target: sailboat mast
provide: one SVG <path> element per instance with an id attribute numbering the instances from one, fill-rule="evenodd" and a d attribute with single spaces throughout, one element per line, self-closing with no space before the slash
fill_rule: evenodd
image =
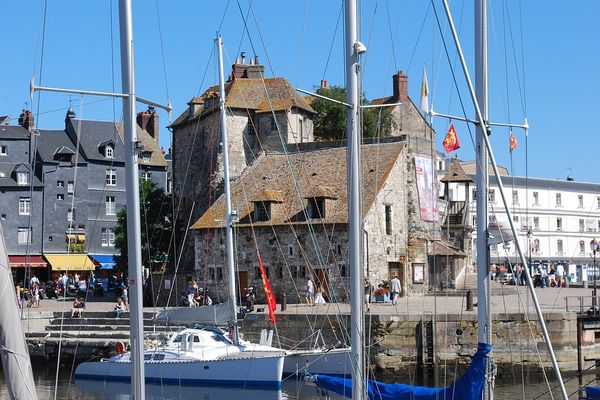
<path id="1" fill-rule="evenodd" d="M 127 232 L 128 262 L 128 282 L 131 312 L 130 323 L 131 369 L 131 394 L 133 399 L 140 400 L 145 399 L 145 388 L 143 328 L 142 279 L 141 235 L 138 168 L 138 158 L 139 142 L 137 136 L 136 125 L 134 64 L 132 18 L 131 0 L 120 0 L 119 5 L 122 90 L 126 96 L 123 100 L 123 117 L 124 137 L 126 182 Z"/>
<path id="2" fill-rule="evenodd" d="M 490 300 L 489 272 L 488 219 L 488 189 L 489 185 L 488 166 L 488 158 L 484 136 L 490 133 L 485 131 L 489 119 L 488 104 L 488 39 L 487 4 L 485 0 L 476 0 L 475 5 L 475 91 L 485 124 L 478 124 L 476 130 L 476 205 L 477 253 L 476 257 L 477 267 L 478 331 L 478 342 L 490 344 L 492 340 Z M 493 380 L 487 378 L 484 390 L 484 399 L 489 400 L 493 399 Z M 490 357 L 487 364 L 487 374 L 492 373 L 492 358 Z"/>
<path id="3" fill-rule="evenodd" d="M 351 337 L 352 381 L 352 399 L 366 399 L 363 350 L 363 344 L 364 320 L 362 302 L 362 270 L 360 266 L 361 243 L 360 238 L 362 219 L 360 206 L 359 173 L 360 164 L 359 157 L 360 139 L 359 135 L 358 114 L 360 109 L 359 102 L 358 76 L 360 72 L 359 56 L 365 47 L 358 41 L 357 28 L 357 9 L 356 0 L 345 0 L 345 40 L 346 84 L 346 102 L 352 106 L 348 108 L 347 117 L 347 131 L 348 148 L 347 152 L 348 178 L 348 244 L 350 279 Z"/>
<path id="4" fill-rule="evenodd" d="M 222 47 L 222 39 L 220 35 L 214 40 L 217 42 L 218 52 L 219 82 L 219 106 L 220 112 L 222 144 L 224 171 L 224 187 L 226 207 L 226 239 L 227 259 L 228 273 L 229 279 L 228 286 L 233 318 L 232 323 L 232 340 L 235 344 L 239 344 L 239 339 L 236 306 L 237 302 L 236 297 L 236 290 L 233 239 L 233 217 L 231 201 L 228 154 L 228 140 L 225 101 L 225 86 Z"/>

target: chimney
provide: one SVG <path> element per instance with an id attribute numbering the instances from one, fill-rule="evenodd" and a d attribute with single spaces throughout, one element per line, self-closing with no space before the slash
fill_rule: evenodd
<path id="1" fill-rule="evenodd" d="M 325 89 L 329 88 L 328 83 L 328 81 L 326 80 L 321 80 L 320 87 L 321 89 Z"/>
<path id="2" fill-rule="evenodd" d="M 33 132 L 34 126 L 34 118 L 30 110 L 23 110 L 23 111 L 20 115 L 18 120 L 18 124 L 32 132 Z"/>
<path id="3" fill-rule="evenodd" d="M 245 52 L 241 52 L 241 64 L 245 64 L 246 57 L 246 53 Z"/>
<path id="4" fill-rule="evenodd" d="M 149 106 L 147 111 L 138 112 L 136 120 L 138 125 L 141 129 L 146 131 L 152 138 L 158 142 L 159 138 L 159 121 L 158 114 L 153 106 Z"/>
<path id="5" fill-rule="evenodd" d="M 241 51 L 241 63 L 238 58 L 235 63 L 232 67 L 232 72 L 229 78 L 228 77 L 228 82 L 237 79 L 260 79 L 264 77 L 264 66 L 259 64 L 258 55 L 250 59 L 249 64 L 246 64 L 246 53 Z"/>
<path id="6" fill-rule="evenodd" d="M 399 102 L 404 102 L 408 100 L 408 78 L 406 74 L 404 74 L 402 70 L 399 70 L 397 74 L 393 75 L 393 97 L 394 101 Z"/>

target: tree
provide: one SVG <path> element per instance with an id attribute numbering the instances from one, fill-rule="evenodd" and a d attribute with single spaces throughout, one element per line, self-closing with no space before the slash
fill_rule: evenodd
<path id="1" fill-rule="evenodd" d="M 347 107 L 330 101 L 325 99 L 315 98 L 312 102 L 311 106 L 317 113 L 314 122 L 314 133 L 316 140 L 341 140 L 346 138 L 346 125 Z M 374 137 L 378 135 L 385 137 L 390 135 L 395 125 L 391 112 L 383 108 L 371 108 L 362 110 L 362 137 Z M 326 97 L 341 101 L 346 102 L 346 89 L 338 86 L 333 86 L 330 88 L 318 88 L 317 93 Z M 361 102 L 364 105 L 369 103 L 363 94 Z"/>
<path id="2" fill-rule="evenodd" d="M 142 262 L 146 267 L 153 268 L 152 264 L 157 262 L 166 260 L 170 248 L 172 233 L 172 218 L 171 195 L 166 194 L 162 188 L 158 187 L 151 181 L 142 181 L 140 184 L 140 207 L 141 229 Z M 118 222 L 115 232 L 115 246 L 120 252 L 120 256 L 117 257 L 117 268 L 121 271 L 126 271 L 128 263 L 127 260 L 128 255 L 127 242 L 127 210 L 124 208 L 117 213 Z"/>

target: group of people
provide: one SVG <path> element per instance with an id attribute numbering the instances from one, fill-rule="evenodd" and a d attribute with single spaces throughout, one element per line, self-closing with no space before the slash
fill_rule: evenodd
<path id="1" fill-rule="evenodd" d="M 575 282 L 575 277 L 574 272 L 567 276 L 564 266 L 560 264 L 555 265 L 539 265 L 532 277 L 535 286 L 543 288 L 550 287 L 566 287 L 568 283 Z M 504 273 L 499 265 L 493 266 L 490 279 L 501 281 L 504 283 L 519 285 L 523 286 L 526 285 L 526 274 L 523 265 L 519 264 L 515 267 L 510 269 L 509 272 L 513 272 L 513 275 Z M 512 279 L 505 279 L 506 276 L 512 276 Z"/>
<path id="2" fill-rule="evenodd" d="M 189 281 L 186 290 L 186 292 L 183 298 L 185 301 L 182 300 L 183 305 L 190 307 L 195 307 L 203 305 L 212 305 L 212 299 L 208 295 L 208 291 L 203 288 L 199 286 L 196 280 L 191 280 L 193 281 Z"/>
<path id="3" fill-rule="evenodd" d="M 317 285 L 315 294 L 315 286 L 310 277 L 307 278 L 306 297 L 306 303 L 309 305 L 313 305 L 326 304 L 326 301 L 323 295 L 323 291 L 321 285 Z M 395 274 L 389 283 L 391 295 L 391 301 L 392 305 L 396 305 L 401 293 L 401 282 Z M 364 278 L 364 299 L 367 307 L 367 311 L 370 311 L 370 305 L 373 295 L 373 286 L 370 282 L 369 278 Z"/>
<path id="4" fill-rule="evenodd" d="M 308 305 L 322 305 L 327 303 L 323 295 L 323 289 L 321 285 L 317 285 L 315 290 L 315 286 L 310 276 L 307 280 L 307 285 L 305 298 Z"/>

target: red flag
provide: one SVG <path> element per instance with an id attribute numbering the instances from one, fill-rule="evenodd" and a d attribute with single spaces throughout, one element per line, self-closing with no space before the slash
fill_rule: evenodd
<path id="1" fill-rule="evenodd" d="M 266 274 L 265 268 L 261 258 L 258 254 L 258 261 L 262 279 L 263 286 L 265 293 L 266 298 L 269 311 L 270 320 L 274 323 L 276 322 L 275 310 L 276 308 L 276 301 Z"/>
<path id="2" fill-rule="evenodd" d="M 451 124 L 449 129 L 444 139 L 442 144 L 446 151 L 447 152 L 449 153 L 460 148 L 459 138 L 458 137 L 453 124 Z"/>
<path id="3" fill-rule="evenodd" d="M 512 153 L 513 150 L 518 147 L 518 143 L 511 129 L 509 139 L 509 151 Z"/>

